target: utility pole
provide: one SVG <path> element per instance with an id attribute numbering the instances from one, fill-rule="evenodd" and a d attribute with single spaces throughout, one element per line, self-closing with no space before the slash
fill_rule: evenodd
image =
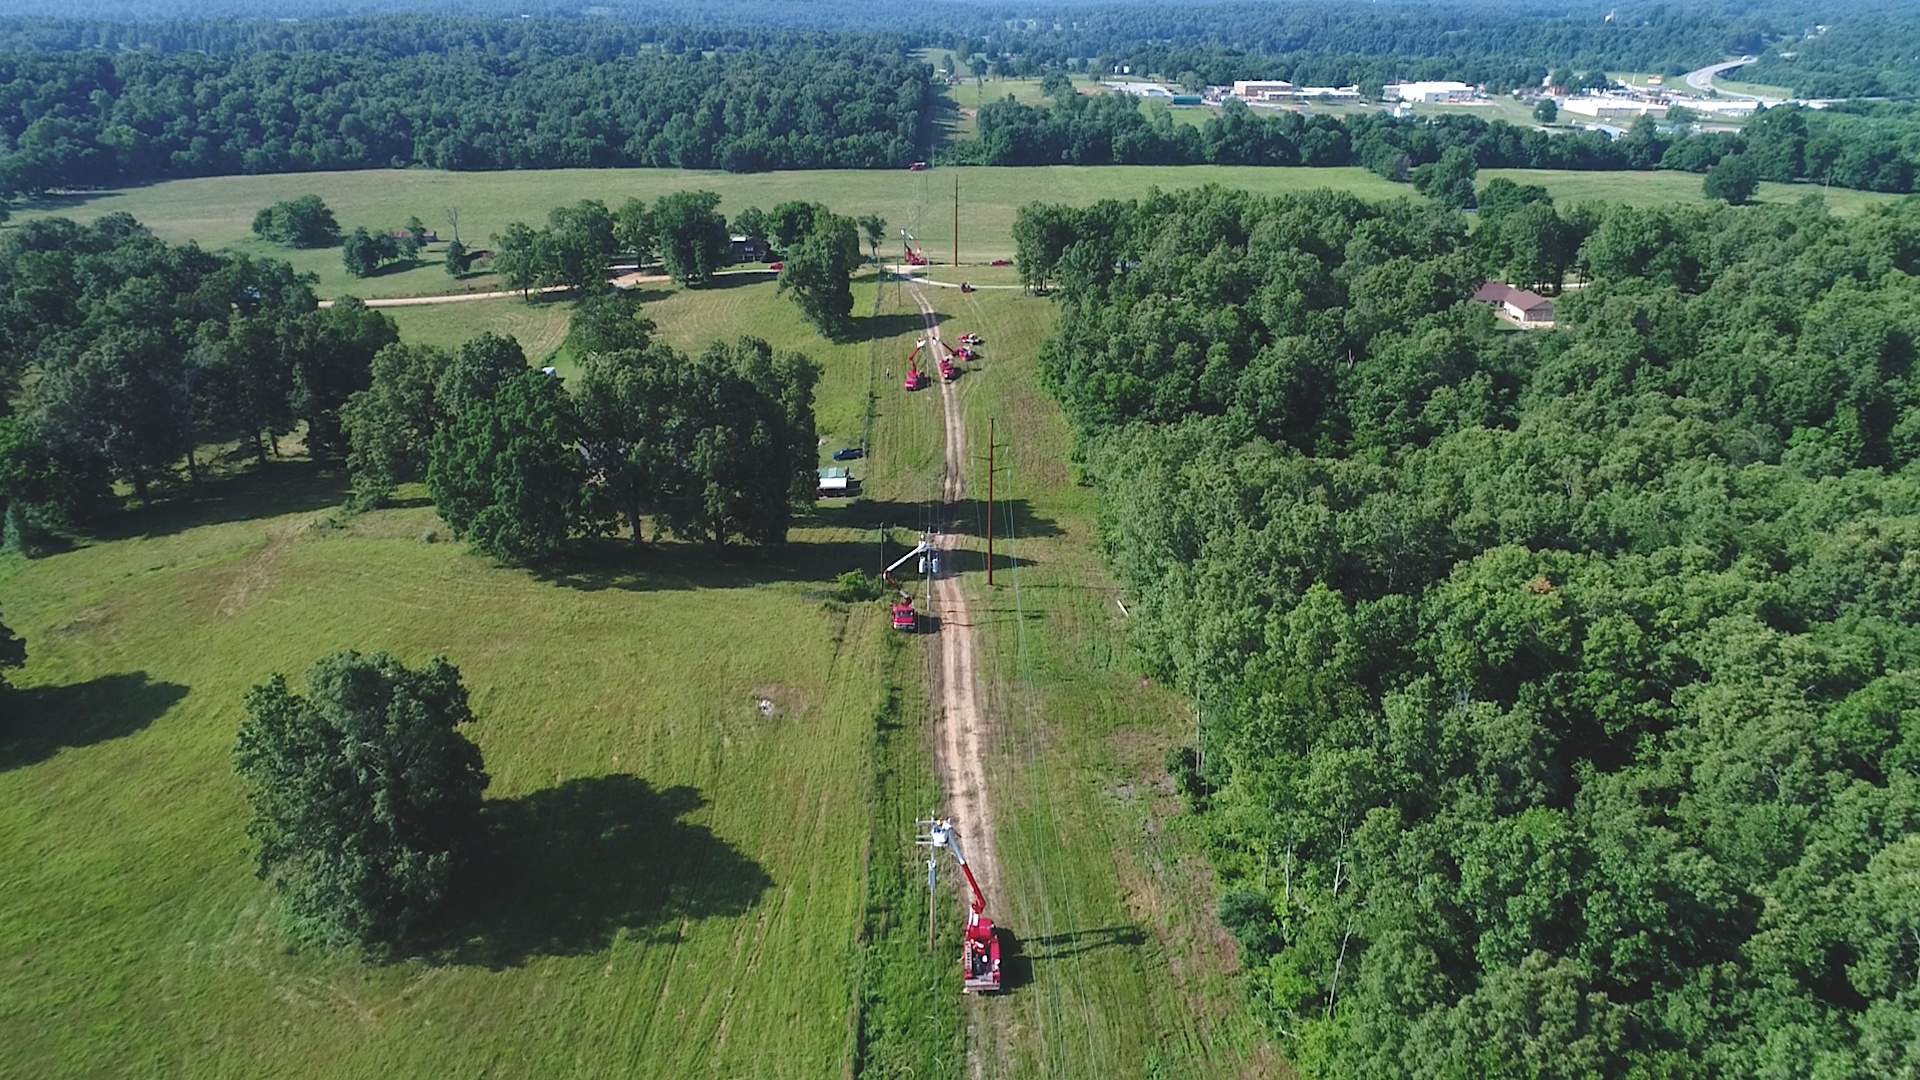
<path id="1" fill-rule="evenodd" d="M 928 909 L 929 949 L 930 954 L 937 952 L 936 928 L 937 913 L 936 908 L 936 859 L 930 856 L 927 861 L 929 905 Z"/>
<path id="2" fill-rule="evenodd" d="M 987 486 L 988 490 L 987 503 L 986 535 L 987 557 L 987 584 L 990 588 L 993 584 L 994 555 L 993 540 L 994 504 L 995 500 L 994 491 L 995 474 L 997 470 L 995 462 L 995 451 L 999 447 L 996 442 L 994 419 L 990 417 L 989 439 L 987 457 Z"/>
<path id="3" fill-rule="evenodd" d="M 956 268 L 960 266 L 959 241 L 959 175 L 956 169 L 955 178 L 953 232 L 953 264 Z"/>

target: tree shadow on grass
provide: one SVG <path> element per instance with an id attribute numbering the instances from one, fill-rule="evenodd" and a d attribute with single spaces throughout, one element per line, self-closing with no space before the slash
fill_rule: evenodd
<path id="1" fill-rule="evenodd" d="M 1111 948 L 1138 948 L 1146 942 L 1145 933 L 1136 925 L 1124 924 L 1086 930 L 1061 933 L 1035 938 L 1028 943 L 1033 949 L 1032 958 L 1037 961 L 1056 960 Z"/>
<path id="2" fill-rule="evenodd" d="M 948 506 L 930 503 L 864 499 L 842 506 L 822 505 L 817 511 L 824 522 L 839 526 L 871 529 L 886 526 L 913 528 L 925 520 L 931 508 L 946 531 L 965 536 L 985 536 L 986 499 L 969 497 Z M 993 507 L 996 537 L 1007 538 L 1010 519 L 1013 537 L 1019 539 L 1062 536 L 1063 531 L 1055 520 L 1034 514 L 1027 499 L 995 498 Z"/>
<path id="3" fill-rule="evenodd" d="M 962 120 L 958 103 L 946 93 L 933 93 L 923 114 L 920 152 L 922 157 L 931 158 L 938 147 L 954 139 Z"/>
<path id="4" fill-rule="evenodd" d="M 918 311 L 909 313 L 893 313 L 855 318 L 852 322 L 852 330 L 848 340 L 865 341 L 875 338 L 888 339 L 909 334 L 919 336 L 925 333 L 925 321 Z M 922 355 L 923 368 L 937 368 L 937 362 Z M 936 314 L 937 318 L 944 324 L 951 316 Z M 904 365 L 905 357 L 901 355 L 898 362 Z"/>
<path id="5" fill-rule="evenodd" d="M 472 872 L 449 921 L 455 938 L 442 955 L 450 962 L 498 969 L 520 965 L 535 956 L 573 956 L 605 950 L 622 932 L 651 941 L 677 941 L 682 921 L 743 915 L 775 884 L 764 868 L 706 828 L 679 820 L 707 804 L 698 791 L 685 785 L 659 790 L 631 775 L 579 778 L 519 799 L 490 801 L 484 811 L 484 854 Z"/>
<path id="6" fill-rule="evenodd" d="M 778 272 L 765 269 L 750 268 L 752 269 L 728 270 L 717 273 L 707 281 L 692 287 L 697 291 L 704 292 L 744 287 L 763 284 L 772 284 L 778 279 Z"/>
<path id="7" fill-rule="evenodd" d="M 196 489 L 182 489 L 177 496 L 151 505 L 106 515 L 88 531 L 93 538 L 106 541 L 167 535 L 202 526 L 304 513 L 341 505 L 349 494 L 349 481 L 344 471 L 324 469 L 308 461 L 285 461 L 252 466 L 232 475 L 204 480 Z"/>
<path id="8" fill-rule="evenodd" d="M 575 542 L 562 562 L 534 571 L 546 583 L 587 591 L 614 589 L 637 592 L 710 588 L 737 588 L 778 581 L 827 582 L 848 570 L 863 568 L 874 559 L 875 546 L 869 543 L 828 541 L 767 546 L 672 543 L 636 545 L 616 538 Z"/>
<path id="9" fill-rule="evenodd" d="M 366 275 L 368 279 L 400 274 L 442 261 L 426 259 L 417 256 L 398 259 L 381 264 Z"/>
<path id="10" fill-rule="evenodd" d="M 12 690 L 0 688 L 0 772 L 39 763 L 62 749 L 89 745 L 129 735 L 150 725 L 186 696 L 190 688 L 179 684 L 152 681 L 143 671 L 104 676 L 83 683 Z"/>

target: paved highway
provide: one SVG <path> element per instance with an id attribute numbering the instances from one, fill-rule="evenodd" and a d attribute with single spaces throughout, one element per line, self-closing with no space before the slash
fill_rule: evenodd
<path id="1" fill-rule="evenodd" d="M 1685 78 L 1689 87 L 1698 92 L 1703 93 L 1716 89 L 1712 84 L 1714 78 L 1752 62 L 1753 57 L 1744 57 L 1737 60 L 1728 61 L 1698 69 L 1687 74 Z M 1761 100 L 1754 96 L 1723 89 L 1717 91 L 1726 97 L 1751 100 Z"/>

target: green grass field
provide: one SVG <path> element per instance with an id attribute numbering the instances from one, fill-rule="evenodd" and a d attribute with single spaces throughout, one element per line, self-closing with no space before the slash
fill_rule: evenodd
<path id="1" fill-rule="evenodd" d="M 134 516 L 120 526 L 132 536 L 0 570 L 5 613 L 31 647 L 0 773 L 0 1002 L 0 1073 L 11 1075 L 786 1075 L 829 1075 L 846 1059 L 861 893 L 868 731 L 886 681 L 874 619 L 847 619 L 802 594 L 858 556 L 857 536 L 826 528 L 803 532 L 792 550 L 711 557 L 680 550 L 542 580 L 421 539 L 439 526 L 429 507 L 387 510 L 327 526 L 339 482 L 289 463 L 231 483 L 218 500 L 181 512 Z M 346 646 L 391 650 L 413 663 L 443 653 L 463 670 L 480 720 L 470 733 L 486 754 L 491 812 L 509 822 L 500 876 L 511 888 L 474 918 L 471 961 L 383 966 L 285 948 L 267 888 L 252 878 L 230 751 L 246 686 Z"/>
<path id="2" fill-rule="evenodd" d="M 557 574 L 502 570 L 454 545 L 415 487 L 397 508 L 342 517 L 343 481 L 292 460 L 215 481 L 202 501 L 128 513 L 91 544 L 37 560 L 0 560 L 0 608 L 31 649 L 0 745 L 0 1075 L 959 1076 L 962 1021 L 978 1026 L 1004 1075 L 1211 1076 L 1261 1045 L 1239 1026 L 1230 955 L 1211 927 L 1204 863 L 1166 818 L 1172 800 L 1138 780 L 1182 727 L 1178 703 L 1135 683 L 1120 657 L 1091 537 L 1091 497 L 1070 482 L 1062 421 L 1034 390 L 1032 357 L 1052 318 L 1047 300 L 939 290 L 939 309 L 991 338 L 992 361 L 960 385 L 977 427 L 990 412 L 1011 426 L 1017 569 L 984 603 L 989 687 L 1007 726 L 993 770 L 1002 799 L 1003 920 L 1023 940 L 1025 983 L 1002 1000 L 961 1004 L 951 980 L 950 940 L 928 957 L 910 820 L 937 803 L 925 741 L 924 640 L 891 636 L 879 605 L 845 609 L 817 597 L 842 569 L 878 565 L 873 524 L 907 524 L 939 487 L 938 397 L 895 389 L 918 322 L 898 292 L 866 278 L 857 285 L 858 314 L 882 343 L 829 344 L 804 327 L 767 280 L 642 294 L 665 339 L 690 350 L 717 336 L 752 333 L 821 361 L 820 430 L 826 444 L 858 441 L 873 359 L 881 377 L 866 499 L 825 510 L 781 550 L 599 547 Z M 472 689 L 498 842 L 486 893 L 454 919 L 466 946 L 444 962 L 382 965 L 287 947 L 269 888 L 253 878 L 230 752 L 246 687 L 340 647 L 389 650 L 412 662 L 447 654 Z M 392 310 L 406 338 L 451 345 L 486 328 L 523 335 L 535 360 L 560 344 L 566 305 L 503 300 Z"/>
<path id="3" fill-rule="evenodd" d="M 1780 100 L 1791 99 L 1795 96 L 1793 88 L 1784 86 L 1747 82 L 1722 78 L 1716 78 L 1711 81 L 1713 87 L 1724 92 Z"/>
<path id="4" fill-rule="evenodd" d="M 376 297 L 431 295 L 496 288 L 489 276 L 454 283 L 435 262 L 358 281 L 346 275 L 337 250 L 294 251 L 261 242 L 248 231 L 255 209 L 309 192 L 325 198 L 345 226 L 404 221 L 411 213 L 438 224 L 441 207 L 460 206 L 463 238 L 478 244 L 513 221 L 543 222 L 546 209 L 591 197 L 617 205 L 629 197 L 653 198 L 678 189 L 705 188 L 722 194 L 724 213 L 796 199 L 822 200 L 839 212 L 856 215 L 877 212 L 886 218 L 893 238 L 902 227 L 913 232 L 930 258 L 946 263 L 952 257 L 954 179 L 960 183 L 960 251 L 967 263 L 1012 256 L 1011 228 L 1016 207 L 1034 200 L 1082 205 L 1104 198 L 1136 198 L 1154 186 L 1169 189 L 1215 183 L 1272 195 L 1326 186 L 1374 199 L 1412 196 L 1412 191 L 1357 168 L 1316 169 L 1241 167 L 1060 166 L 1031 168 L 945 168 L 928 171 L 840 171 L 749 174 L 696 173 L 673 170 L 575 170 L 469 173 L 404 170 L 208 178 L 41 200 L 22 209 L 19 219 L 58 213 L 87 220 L 115 210 L 129 212 L 167 240 L 279 257 L 319 276 L 319 294 Z M 1598 197 L 1644 205 L 1701 199 L 1700 178 L 1691 174 L 1486 170 L 1482 182 L 1498 174 L 1546 186 L 1562 202 Z M 1837 190 L 1825 193 L 1835 211 L 1847 214 L 1892 196 Z M 1790 200 L 1820 189 L 1814 186 L 1765 184 L 1761 200 Z M 395 318 L 454 327 L 467 316 L 448 310 Z"/>
<path id="5" fill-rule="evenodd" d="M 682 349 L 750 333 L 823 364 L 818 410 L 823 449 L 859 441 L 874 373 L 876 425 L 863 500 L 825 509 L 779 551 L 596 548 L 559 574 L 503 570 L 462 551 L 418 495 L 395 509 L 341 517 L 342 480 L 291 460 L 216 481 L 201 501 L 126 514 L 93 543 L 42 559 L 0 558 L 0 610 L 30 648 L 0 744 L 0 1075 L 959 1076 L 959 1024 L 984 1032 L 986 1061 L 1001 1075 L 1210 1076 L 1280 1070 L 1240 1007 L 1232 945 L 1210 916 L 1211 879 L 1158 766 L 1192 721 L 1187 704 L 1129 672 L 1122 616 L 1093 546 L 1094 496 L 1074 483 L 1064 422 L 1038 388 L 1033 358 L 1052 321 L 1051 303 L 1012 292 L 926 288 L 952 332 L 985 334 L 988 359 L 960 381 L 973 455 L 983 454 L 989 417 L 1002 432 L 999 584 L 969 576 L 996 739 L 992 769 L 1004 885 L 994 910 L 1021 941 L 1020 983 L 1002 1000 L 957 1002 L 946 956 L 920 953 L 909 822 L 936 801 L 925 747 L 924 640 L 891 637 L 879 607 L 840 608 L 818 597 L 842 569 L 877 566 L 874 525 L 911 525 L 939 489 L 942 436 L 938 393 L 904 394 L 897 378 L 919 325 L 900 285 L 855 282 L 864 340 L 833 345 L 806 328 L 768 280 L 741 279 L 698 290 L 648 286 L 642 295 L 664 338 Z M 230 752 L 246 687 L 342 647 L 391 650 L 412 663 L 445 653 L 472 688 L 499 841 L 492 889 L 458 917 L 468 947 L 447 962 L 380 965 L 286 948 L 267 887 L 253 879 Z M 931 256 L 949 253 L 951 177 L 962 177 L 962 249 L 970 262 L 1010 254 L 1012 209 L 1029 198 L 1078 203 L 1209 181 L 1273 192 L 1331 185 L 1378 197 L 1409 192 L 1358 170 L 1057 168 L 731 176 L 650 171 L 464 174 L 405 172 L 192 180 L 41 205 L 28 213 L 131 211 L 168 239 L 246 247 L 254 208 L 312 190 L 352 226 L 460 203 L 465 235 L 572 200 L 712 186 L 732 210 L 800 197 L 916 224 Z M 516 335 L 537 362 L 560 349 L 568 306 L 510 299 L 390 310 L 407 339 L 453 346 L 486 328 Z M 1690 174 L 1487 173 L 1546 184 L 1562 201 L 1609 197 L 1645 205 L 1701 197 Z M 447 280 L 433 267 L 373 280 L 376 288 L 433 293 Z M 999 283 L 1007 270 L 940 267 L 935 279 Z M 1829 203 L 1847 213 L 1877 197 L 1835 191 Z M 1813 189 L 1765 185 L 1763 199 L 1793 198 Z M 337 252 L 300 254 L 319 271 Z"/>

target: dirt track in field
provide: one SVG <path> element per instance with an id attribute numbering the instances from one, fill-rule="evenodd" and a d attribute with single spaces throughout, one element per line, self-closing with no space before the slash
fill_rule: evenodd
<path id="1" fill-rule="evenodd" d="M 934 693 L 940 707 L 934 735 L 935 762 L 946 798 L 944 815 L 953 818 L 955 830 L 988 902 L 988 917 L 994 917 L 994 900 L 1000 880 L 984 760 L 991 733 L 976 675 L 973 627 L 968 602 L 957 575 L 960 554 L 957 542 L 959 502 L 965 497 L 966 437 L 955 383 L 940 382 L 945 421 L 946 445 L 940 526 L 931 543 L 941 571 L 933 576 L 931 607 L 939 622 L 939 640 L 934 650 Z M 929 338 L 927 347 L 935 365 L 952 354 L 941 340 L 937 313 L 916 284 L 907 283 L 906 290 L 920 310 Z"/>

